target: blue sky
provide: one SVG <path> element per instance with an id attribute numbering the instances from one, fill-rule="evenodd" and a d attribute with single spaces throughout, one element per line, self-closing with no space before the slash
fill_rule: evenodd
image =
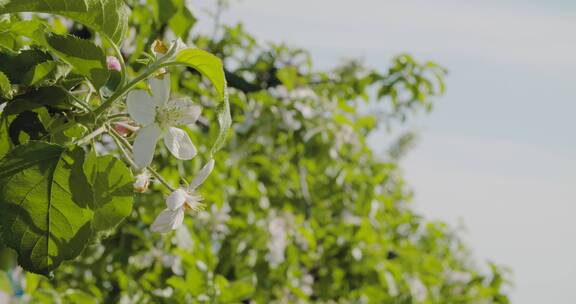
<path id="1" fill-rule="evenodd" d="M 224 22 L 242 21 L 248 30 L 263 40 L 283 42 L 310 50 L 318 67 L 331 67 L 343 58 L 362 58 L 370 65 L 384 69 L 394 54 L 408 52 L 421 59 L 432 59 L 450 69 L 447 94 L 438 100 L 432 115 L 419 115 L 408 127 L 420 132 L 419 144 L 402 163 L 407 178 L 416 193 L 415 206 L 429 218 L 444 220 L 455 226 L 463 222 L 466 228 L 464 236 L 479 260 L 490 259 L 513 268 L 516 286 L 512 293 L 514 303 L 576 303 L 576 293 L 573 288 L 576 276 L 576 245 L 574 241 L 576 205 L 576 120 L 574 116 L 576 112 L 576 35 L 576 2 L 555 0 L 501 1 L 414 0 L 406 1 L 378 0 L 245 0 L 231 2 L 231 7 L 223 16 Z M 376 150 L 382 150 L 387 136 L 383 131 L 371 141 Z M 191 1 L 197 7 L 207 7 L 211 0 Z"/>

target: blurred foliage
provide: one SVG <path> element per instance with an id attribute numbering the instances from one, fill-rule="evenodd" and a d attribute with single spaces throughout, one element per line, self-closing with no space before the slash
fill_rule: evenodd
<path id="1" fill-rule="evenodd" d="M 219 56 L 225 64 L 233 121 L 233 131 L 223 151 L 216 155 L 216 168 L 201 190 L 208 207 L 196 217 L 186 217 L 184 226 L 171 234 L 152 234 L 148 227 L 165 205 L 161 184 L 155 184 L 147 194 L 137 194 L 133 214 L 106 238 L 86 248 L 80 258 L 64 265 L 49 279 L 24 272 L 15 266 L 13 253 L 9 249 L 0 250 L 0 302 L 7 297 L 27 303 L 433 303 L 508 303 L 506 273 L 492 263 L 487 268 L 474 262 L 457 234 L 443 223 L 428 221 L 413 211 L 409 203 L 412 196 L 397 163 L 414 138 L 413 134 L 403 135 L 389 147 L 389 156 L 377 156 L 367 142 L 368 136 L 395 123 L 403 123 L 418 111 L 431 111 L 433 98 L 444 93 L 445 70 L 432 62 L 420 62 L 405 53 L 393 58 L 388 70 L 383 72 L 372 69 L 357 61 L 346 62 L 328 71 L 318 71 L 307 52 L 280 44 L 261 44 L 240 25 L 218 26 L 215 35 L 209 36 L 192 31 L 201 12 L 191 11 L 183 0 L 128 1 L 132 10 L 128 34 L 122 49 L 133 74 L 144 67 L 140 60 L 156 38 L 169 39 L 179 36 Z M 215 108 L 213 88 L 192 69 L 177 68 L 172 73 L 173 93 L 191 96 L 206 108 Z M 201 167 L 205 160 L 198 157 L 188 162 L 176 161 L 162 146 L 155 167 L 174 184 Z M 190 135 L 199 148 L 199 155 L 205 155 L 218 132 L 214 111 L 206 110 L 197 126 L 190 129 Z M 31 19 L 49 23 L 57 31 L 70 33 L 82 38 L 95 39 L 95 35 L 83 26 L 60 19 L 42 16 Z M 29 41 L 13 33 L 8 40 L 3 32 L 1 48 L 15 53 Z M 31 54 L 43 63 L 42 53 Z M 101 145 L 111 144 L 104 138 Z"/>

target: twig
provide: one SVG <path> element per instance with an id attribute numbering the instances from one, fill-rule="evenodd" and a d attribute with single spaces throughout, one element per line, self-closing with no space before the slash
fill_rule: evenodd
<path id="1" fill-rule="evenodd" d="M 105 131 L 106 131 L 106 127 L 104 126 L 102 126 L 91 133 L 82 138 L 77 141 L 76 142 L 77 145 L 82 145 L 96 137 Z"/>
<path id="2" fill-rule="evenodd" d="M 114 130 L 115 129 L 108 125 L 107 126 L 109 133 L 117 143 L 121 151 L 125 154 L 124 156 L 128 158 L 130 163 L 133 168 L 139 168 L 133 161 L 126 150 L 133 154 L 133 150 L 131 146 L 128 141 Z M 160 174 L 151 167 L 147 167 L 147 169 L 151 174 L 167 188 L 171 191 L 177 190 L 169 184 Z"/>

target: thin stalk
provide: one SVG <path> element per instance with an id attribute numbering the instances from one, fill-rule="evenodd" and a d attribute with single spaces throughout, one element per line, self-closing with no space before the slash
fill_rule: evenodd
<path id="1" fill-rule="evenodd" d="M 120 98 L 129 91 L 141 81 L 145 79 L 154 72 L 147 71 L 134 79 L 129 83 L 118 90 L 114 92 L 114 94 L 106 100 L 94 111 L 94 115 L 97 116 L 101 115 L 105 111 L 118 99 Z"/>
<path id="2" fill-rule="evenodd" d="M 82 138 L 77 141 L 76 142 L 77 145 L 82 145 L 90 141 L 107 130 L 105 126 L 102 126 L 89 134 Z"/>
<path id="3" fill-rule="evenodd" d="M 120 118 L 124 118 L 129 117 L 129 114 L 127 113 L 120 113 L 116 114 L 110 115 L 107 117 L 108 120 L 113 119 Z"/>
<path id="4" fill-rule="evenodd" d="M 75 95 L 80 95 L 85 94 L 90 92 L 90 90 L 78 90 L 70 92 L 70 94 Z"/>
<path id="5" fill-rule="evenodd" d="M 104 34 L 103 36 L 109 43 L 113 49 L 116 56 L 121 66 L 121 79 L 119 85 L 121 88 L 125 84 L 127 76 L 127 68 L 122 54 L 118 46 L 106 36 Z"/>
<path id="6" fill-rule="evenodd" d="M 122 127 L 133 132 L 137 131 L 141 128 L 133 126 L 123 122 L 119 121 L 116 122 L 112 122 L 114 125 Z"/>
<path id="7" fill-rule="evenodd" d="M 94 112 L 94 116 L 99 116 L 111 106 L 114 102 L 122 97 L 141 81 L 147 78 L 159 70 L 168 67 L 172 66 L 181 65 L 181 63 L 175 62 L 170 62 L 166 63 L 162 61 L 158 61 L 141 74 L 135 78 L 127 84 L 119 89 L 120 90 L 115 91 L 113 95 L 101 104 Z"/>
<path id="8" fill-rule="evenodd" d="M 126 150 L 122 144 L 122 143 L 113 133 L 109 132 L 109 133 L 116 144 L 122 155 L 125 159 L 133 168 L 137 168 L 137 167 L 129 153 Z"/>
<path id="9" fill-rule="evenodd" d="M 84 103 L 88 105 L 90 108 L 90 99 L 92 96 L 92 95 L 94 92 L 91 86 L 89 86 L 89 88 L 88 92 L 85 97 Z"/>
<path id="10" fill-rule="evenodd" d="M 72 94 L 69 94 L 69 96 L 73 98 L 80 106 L 81 104 L 81 108 L 87 112 L 90 112 L 92 110 L 88 104 L 84 101 L 79 98 L 78 98 Z"/>
<path id="11" fill-rule="evenodd" d="M 148 168 L 147 170 L 159 181 L 172 192 L 176 190 L 176 189 L 171 186 L 158 172 L 153 169 L 149 167 Z"/>
<path id="12" fill-rule="evenodd" d="M 133 153 L 133 151 L 132 147 L 129 142 L 112 127 L 113 126 L 107 125 L 109 133 L 111 133 L 111 135 L 115 136 L 122 142 L 123 146 L 127 148 L 130 152 L 131 153 Z M 137 167 L 138 166 L 134 167 L 137 168 Z"/>
<path id="13" fill-rule="evenodd" d="M 121 148 L 122 151 L 127 154 L 126 150 L 133 154 L 132 148 L 127 140 L 115 131 L 112 127 L 108 125 L 108 129 L 109 133 Z M 171 191 L 177 190 L 169 184 L 160 174 L 151 167 L 147 167 L 147 170 L 159 181 L 167 188 Z M 138 168 L 138 166 L 134 164 L 131 157 L 128 156 L 130 164 L 135 168 Z"/>

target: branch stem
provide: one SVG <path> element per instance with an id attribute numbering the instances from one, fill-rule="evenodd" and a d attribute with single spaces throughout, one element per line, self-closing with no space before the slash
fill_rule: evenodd
<path id="1" fill-rule="evenodd" d="M 108 125 L 107 127 L 110 135 L 113 137 L 123 152 L 127 154 L 126 150 L 133 154 L 133 150 L 128 141 L 114 130 L 114 128 Z M 161 183 L 167 188 L 171 191 L 177 190 L 169 183 L 156 171 L 152 167 L 147 167 L 147 170 Z M 132 158 L 128 155 L 126 155 L 134 169 L 139 167 L 133 162 Z"/>
<path id="2" fill-rule="evenodd" d="M 106 131 L 106 127 L 104 126 L 103 126 L 99 128 L 87 135 L 77 141 L 76 140 L 76 145 L 82 145 L 90 141 L 94 138 Z"/>

